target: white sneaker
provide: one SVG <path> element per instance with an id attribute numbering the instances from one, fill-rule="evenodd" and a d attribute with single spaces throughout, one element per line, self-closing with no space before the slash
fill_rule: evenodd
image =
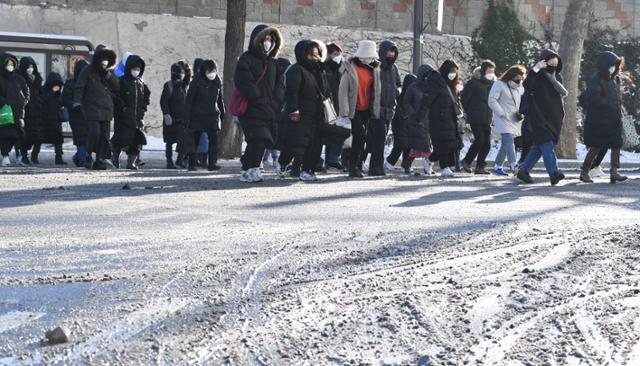
<path id="1" fill-rule="evenodd" d="M 604 176 L 605 174 L 601 166 L 597 166 L 591 170 L 589 174 L 591 178 L 595 178 Z"/>
<path id="2" fill-rule="evenodd" d="M 251 182 L 251 178 L 249 175 L 249 171 L 244 171 L 244 169 L 241 173 L 240 177 L 240 181 L 245 183 L 249 183 Z"/>
<path id="3" fill-rule="evenodd" d="M 446 167 L 446 168 L 442 170 L 441 175 L 443 177 L 454 177 L 454 174 L 450 167 Z"/>
<path id="4" fill-rule="evenodd" d="M 430 162 L 427 158 L 423 158 L 422 163 L 423 161 L 423 166 L 424 174 L 427 175 L 433 175 L 435 174 L 434 167 L 434 163 Z"/>
<path id="5" fill-rule="evenodd" d="M 249 172 L 250 182 L 253 183 L 263 182 L 264 179 L 263 178 L 261 173 L 260 168 L 252 168 L 254 169 L 250 169 Z"/>
<path id="6" fill-rule="evenodd" d="M 302 171 L 299 177 L 300 181 L 305 182 L 312 182 L 317 180 L 317 177 L 314 176 L 308 172 L 304 171 Z"/>
<path id="7" fill-rule="evenodd" d="M 362 171 L 363 173 L 367 173 L 369 170 L 369 164 L 368 162 L 364 162 L 362 166 Z"/>
<path id="8" fill-rule="evenodd" d="M 11 162 L 9 156 L 3 156 L 0 165 L 2 167 L 7 167 L 11 166 Z"/>
<path id="9" fill-rule="evenodd" d="M 384 160 L 384 166 L 387 171 L 393 171 L 395 170 L 395 166 L 390 164 L 385 158 Z"/>

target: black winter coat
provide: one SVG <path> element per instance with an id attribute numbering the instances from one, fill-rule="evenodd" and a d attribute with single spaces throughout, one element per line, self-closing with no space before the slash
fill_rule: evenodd
<path id="1" fill-rule="evenodd" d="M 416 81 L 408 87 L 405 94 L 402 99 L 402 109 L 401 114 L 407 116 L 406 120 L 408 137 L 407 138 L 407 148 L 422 152 L 428 152 L 432 151 L 432 146 L 430 133 L 429 109 L 427 103 L 426 105 L 429 89 L 427 82 L 432 74 L 436 72 L 434 68 L 426 64 L 419 67 Z"/>
<path id="2" fill-rule="evenodd" d="M 319 133 L 318 128 L 324 124 L 322 101 L 330 92 L 324 71 L 324 67 L 322 63 L 313 64 L 304 58 L 309 48 L 314 47 L 319 47 L 318 43 L 308 40 L 302 40 L 296 44 L 295 51 L 297 63 L 291 66 L 286 72 L 285 103 L 284 109 L 287 115 L 299 111 L 301 119 L 300 121 L 288 121 L 287 126 L 287 148 L 293 155 L 303 155 L 311 140 Z"/>
<path id="3" fill-rule="evenodd" d="M 395 64 L 388 64 L 385 56 L 388 51 L 393 50 L 396 52 L 396 57 L 397 59 L 398 52 L 396 44 L 391 41 L 385 40 L 380 43 L 379 48 L 379 57 L 381 64 L 380 72 L 381 84 L 381 104 L 380 119 L 387 121 L 391 121 L 393 118 L 396 111 L 397 101 L 400 94 L 400 89 L 402 85 L 400 75 L 397 66 Z"/>
<path id="4" fill-rule="evenodd" d="M 210 80 L 202 73 L 207 70 L 201 70 L 199 77 L 194 78 L 187 93 L 184 114 L 185 120 L 189 129 L 196 131 L 217 131 L 221 129 L 220 121 L 223 119 L 226 112 L 223 99 L 222 82 L 218 75 L 214 80 Z"/>
<path id="5" fill-rule="evenodd" d="M 14 142 L 24 137 L 24 119 L 25 107 L 29 101 L 29 89 L 24 79 L 15 70 L 10 73 L 4 68 L 6 64 L 11 58 L 16 66 L 18 63 L 17 58 L 9 53 L 0 54 L 0 107 L 7 105 L 11 106 L 15 122 L 13 125 L 0 126 L 0 140 L 10 141 Z"/>
<path id="6" fill-rule="evenodd" d="M 61 98 L 63 83 L 61 75 L 52 71 L 48 76 L 45 84 L 43 88 L 43 107 L 42 114 L 43 116 L 42 143 L 58 144 L 62 144 L 64 141 L 61 122 L 59 116 L 59 114 L 63 106 Z M 55 93 L 52 88 L 56 86 L 61 88 Z"/>
<path id="7" fill-rule="evenodd" d="M 282 47 L 283 39 L 279 31 L 266 25 L 259 25 L 252 32 L 247 51 L 241 55 L 237 64 L 234 76 L 235 86 L 248 101 L 248 110 L 243 116 L 239 116 L 240 123 L 247 141 L 258 139 L 266 140 L 269 145 L 273 144 L 274 140 L 271 130 L 278 111 L 278 102 L 275 97 L 280 93 L 277 89 L 285 87 L 278 76 L 276 58 Z M 263 43 L 266 35 L 271 35 L 275 45 L 268 55 L 264 52 Z M 264 77 L 258 86 L 256 83 L 264 72 Z"/>
<path id="8" fill-rule="evenodd" d="M 74 75 L 65 82 L 62 93 L 62 102 L 69 112 L 70 122 L 73 138 L 73 144 L 76 146 L 87 145 L 88 135 L 88 128 L 82 112 L 82 108 L 74 108 L 74 95 L 75 83 L 80 73 L 89 64 L 84 60 L 80 60 L 75 64 Z"/>
<path id="9" fill-rule="evenodd" d="M 42 112 L 43 105 L 42 94 L 43 79 L 33 58 L 29 57 L 24 57 L 20 59 L 20 66 L 17 74 L 23 77 L 29 89 L 29 101 L 25 108 L 25 115 L 24 119 L 25 125 L 25 139 L 27 144 L 39 143 L 43 136 L 42 125 L 43 121 Z M 32 76 L 29 76 L 26 70 L 30 64 L 34 70 Z"/>
<path id="10" fill-rule="evenodd" d="M 492 119 L 492 112 L 488 105 L 489 93 L 494 82 L 486 79 L 481 73 L 479 68 L 474 71 L 474 75 L 466 84 L 460 95 L 462 105 L 467 115 L 467 122 L 472 125 L 490 126 Z"/>
<path id="11" fill-rule="evenodd" d="M 119 94 L 119 80 L 115 75 L 112 70 L 104 70 L 101 65 L 101 60 L 107 60 L 109 69 L 115 65 L 116 56 L 113 51 L 106 49 L 101 49 L 96 51 L 92 59 L 90 66 L 83 69 L 76 80 L 74 88 L 74 104 L 80 104 L 86 121 L 111 121 L 114 116 L 114 98 L 117 98 Z"/>
<path id="12" fill-rule="evenodd" d="M 141 130 L 144 125 L 144 116 L 150 103 L 150 91 L 142 79 L 145 69 L 145 62 L 138 55 L 132 55 L 127 58 L 124 75 L 119 78 L 120 89 L 116 102 L 114 117 L 114 133 L 111 139 L 112 144 L 121 147 L 143 145 L 147 143 Z M 132 77 L 131 70 L 135 67 L 139 67 L 141 70 L 138 77 Z"/>
<path id="13" fill-rule="evenodd" d="M 428 109 L 430 133 L 434 155 L 442 155 L 451 153 L 457 151 L 463 146 L 456 113 L 456 107 L 449 91 L 450 88 L 444 78 L 437 72 L 432 72 L 427 79 L 425 105 Z M 451 91 L 455 98 L 459 98 L 455 91 Z"/>
<path id="14" fill-rule="evenodd" d="M 623 147 L 622 126 L 622 110 L 620 86 L 618 77 L 612 78 L 608 69 L 614 65 L 618 71 L 622 60 L 612 52 L 606 52 L 599 55 L 597 63 L 599 72 L 588 82 L 586 91 L 580 96 L 580 103 L 586 112 L 586 116 L 584 124 L 584 139 L 586 146 L 607 149 L 615 149 Z"/>
<path id="15" fill-rule="evenodd" d="M 409 106 L 405 106 L 405 96 L 407 95 L 409 87 L 416 82 L 417 78 L 411 74 L 407 74 L 404 78 L 402 85 L 402 91 L 399 97 L 398 96 L 399 103 L 396 108 L 393 120 L 391 125 L 393 137 L 393 148 L 406 149 L 410 148 L 409 139 L 410 139 L 409 124 L 410 115 L 413 110 L 413 108 Z"/>
<path id="16" fill-rule="evenodd" d="M 543 75 L 549 71 L 541 70 L 537 73 L 532 69 L 528 74 L 524 82 L 525 93 L 527 93 L 527 101 L 528 105 L 527 116 L 529 120 L 528 128 L 530 129 L 532 139 L 535 144 L 542 144 L 551 141 L 555 144 L 558 142 L 565 114 L 563 98 L 555 89 L 551 82 Z M 539 59 L 543 59 L 547 60 L 552 56 L 557 57 L 559 61 L 556 73 L 556 79 L 562 83 L 562 78 L 560 74 L 562 67 L 562 61 L 556 53 L 547 49 L 542 51 Z"/>
<path id="17" fill-rule="evenodd" d="M 166 126 L 163 122 L 163 136 L 164 142 L 169 144 L 178 143 L 181 136 L 186 126 L 184 120 L 184 112 L 187 92 L 187 88 L 184 84 L 182 80 L 179 79 L 178 74 L 182 68 L 176 64 L 172 66 L 172 79 L 166 82 L 164 85 L 160 100 L 160 104 L 163 115 L 170 115 L 172 119 L 172 126 Z"/>

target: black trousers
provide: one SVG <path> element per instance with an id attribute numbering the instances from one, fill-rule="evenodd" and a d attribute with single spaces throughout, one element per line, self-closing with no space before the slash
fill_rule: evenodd
<path id="1" fill-rule="evenodd" d="M 444 169 L 448 167 L 454 167 L 456 163 L 456 158 L 457 150 L 455 151 L 442 153 L 438 153 L 432 154 L 429 158 L 430 162 L 434 162 L 438 161 L 441 169 Z"/>
<path id="2" fill-rule="evenodd" d="M 409 157 L 410 149 L 401 149 L 397 147 L 394 146 L 391 152 L 387 158 L 387 160 L 391 165 L 395 165 L 399 159 L 402 154 L 403 161 L 407 160 Z"/>
<path id="3" fill-rule="evenodd" d="M 367 145 L 367 150 L 371 153 L 370 170 L 375 171 L 384 171 L 384 152 L 388 121 L 381 119 L 374 119 L 369 122 Z M 365 154 L 364 158 L 366 158 Z"/>
<path id="4" fill-rule="evenodd" d="M 107 158 L 107 149 L 109 145 L 110 121 L 87 121 L 88 131 L 88 141 L 87 146 L 89 155 L 95 153 L 98 160 Z"/>
<path id="5" fill-rule="evenodd" d="M 244 153 L 241 159 L 242 166 L 242 170 L 246 171 L 255 168 L 259 168 L 263 158 L 266 147 L 266 141 L 262 139 L 256 139 L 249 141 L 247 141 L 247 145 Z"/>
<path id="6" fill-rule="evenodd" d="M 195 131 L 194 136 L 194 140 L 196 148 L 197 147 L 203 134 L 207 132 L 208 138 L 208 152 L 207 156 L 208 162 L 208 167 L 210 168 L 214 167 L 217 163 L 217 154 L 218 134 L 218 130 L 212 130 L 210 131 Z M 197 166 L 197 158 L 196 160 L 197 153 L 190 153 L 189 156 L 189 166 Z"/>
<path id="7" fill-rule="evenodd" d="M 301 158 L 303 171 L 310 172 L 315 172 L 321 160 L 322 149 L 323 145 L 323 138 L 320 131 L 318 127 L 316 126 L 310 136 L 311 136 L 303 156 L 296 157 L 296 161 Z"/>
<path id="8" fill-rule="evenodd" d="M 482 168 L 486 167 L 486 158 L 490 152 L 491 144 L 491 126 L 487 125 L 471 124 L 474 140 L 469 149 L 464 159 L 465 162 L 470 166 L 477 157 L 476 168 Z"/>
<path id="9" fill-rule="evenodd" d="M 363 159 L 365 142 L 366 140 L 366 135 L 369 125 L 371 114 L 369 111 L 357 111 L 352 121 L 352 149 L 349 169 L 353 170 L 357 168 L 361 170 Z"/>
<path id="10" fill-rule="evenodd" d="M 0 141 L 0 152 L 2 156 L 8 156 L 10 153 L 14 145 L 12 141 L 8 141 L 4 140 L 2 141 Z"/>

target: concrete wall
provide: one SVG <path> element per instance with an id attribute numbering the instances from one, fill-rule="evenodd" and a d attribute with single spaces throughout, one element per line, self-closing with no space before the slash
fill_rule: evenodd
<path id="1" fill-rule="evenodd" d="M 103 43 L 111 47 L 120 55 L 126 51 L 141 55 L 148 62 L 144 78 L 152 92 L 152 104 L 146 119 L 147 125 L 151 126 L 151 134 L 161 136 L 161 116 L 159 108 L 159 99 L 163 84 L 168 78 L 171 64 L 180 59 L 192 60 L 198 57 L 212 58 L 218 62 L 219 68 L 223 68 L 225 21 L 220 19 L 206 19 L 166 15 L 79 10 L 74 8 L 45 8 L 30 6 L 0 4 L 0 30 L 6 31 L 79 35 L 86 36 L 95 44 Z M 396 42 L 400 50 L 398 65 L 403 73 L 410 71 L 412 55 L 412 38 L 410 33 L 379 32 L 362 29 L 351 29 L 323 26 L 314 27 L 276 24 L 281 30 L 285 38 L 284 56 L 292 58 L 294 44 L 305 37 L 342 43 L 347 53 L 352 53 L 360 39 L 382 40 L 390 39 Z M 452 36 L 426 36 L 425 41 L 424 60 L 438 65 L 448 58 L 453 58 L 461 62 L 466 70 L 472 68 L 464 62 L 472 54 L 468 37 Z M 253 28 L 257 23 L 248 23 L 247 28 L 247 38 Z"/>
<path id="2" fill-rule="evenodd" d="M 250 21 L 300 25 L 325 25 L 399 32 L 412 30 L 414 0 L 248 0 L 248 17 Z M 0 3 L 78 9 L 153 14 L 171 14 L 181 16 L 197 16 L 224 19 L 226 11 L 226 0 L 31 0 L 0 0 Z M 569 0 L 513 0 L 524 24 L 535 34 L 540 37 L 547 28 L 558 36 L 564 20 L 564 16 Z M 596 0 L 596 15 L 599 24 L 618 29 L 626 29 L 626 33 L 633 36 L 640 36 L 640 4 L 635 0 Z M 445 0 L 444 33 L 470 35 L 479 26 L 486 9 L 488 0 Z M 437 7 L 437 0 L 425 0 L 425 22 L 429 31 L 435 31 Z"/>

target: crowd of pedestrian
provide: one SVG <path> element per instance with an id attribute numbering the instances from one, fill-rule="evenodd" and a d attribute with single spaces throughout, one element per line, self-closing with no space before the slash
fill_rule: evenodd
<path id="1" fill-rule="evenodd" d="M 416 160 L 422 160 L 422 173 L 435 174 L 437 165 L 442 177 L 452 177 L 461 170 L 478 175 L 512 175 L 524 183 L 532 183 L 531 170 L 542 156 L 552 186 L 566 178 L 558 167 L 555 151 L 564 121 L 564 99 L 572 92 L 563 86 L 561 57 L 551 49 L 542 49 L 533 67 L 514 65 L 499 75 L 493 61 L 483 60 L 465 83 L 459 63 L 448 59 L 438 66 L 423 64 L 415 75 L 401 76 L 396 64 L 400 51 L 395 43 L 361 40 L 351 58 L 346 56 L 340 44 L 304 39 L 294 45 L 295 62 L 280 56 L 285 43 L 282 34 L 274 27 L 260 24 L 252 31 L 247 50 L 240 56 L 235 69 L 232 99 L 227 106 L 223 99 L 223 84 L 215 60 L 198 58 L 191 65 L 183 59 L 172 64 L 160 94 L 167 169 L 217 170 L 218 135 L 227 114 L 242 130 L 247 145 L 241 159 L 240 181 L 250 183 L 262 182 L 265 166 L 272 165 L 278 177 L 292 177 L 308 183 L 317 180 L 316 173 L 330 169 L 346 172 L 351 179 L 384 175 L 396 169 L 399 160 L 404 174 L 421 174 L 413 168 Z M 127 153 L 126 169 L 139 169 L 141 149 L 146 143 L 144 118 L 152 96 L 143 78 L 146 65 L 142 56 L 127 53 L 117 64 L 116 52 L 99 45 L 90 62 L 78 60 L 72 77 L 65 81 L 60 74 L 53 72 L 44 79 L 31 57 L 18 58 L 8 53 L 0 54 L 0 142 L 3 166 L 11 166 L 10 153 L 15 148 L 17 165 L 37 165 L 42 144 L 54 145 L 56 165 L 65 165 L 62 146 L 64 141 L 61 122 L 70 121 L 75 149 L 73 164 L 95 170 L 120 167 L 121 153 Z M 614 183 L 627 179 L 619 173 L 622 138 L 622 112 L 620 76 L 624 63 L 622 58 L 608 51 L 598 56 L 598 70 L 578 99 L 585 112 L 584 137 L 589 150 L 581 171 L 580 180 L 590 184 L 607 151 L 611 150 L 610 182 Z M 487 159 L 494 135 L 501 142 L 493 167 L 487 169 Z M 465 156 L 460 156 L 467 123 L 474 138 Z M 388 132 L 392 131 L 393 149 L 385 156 Z"/>

